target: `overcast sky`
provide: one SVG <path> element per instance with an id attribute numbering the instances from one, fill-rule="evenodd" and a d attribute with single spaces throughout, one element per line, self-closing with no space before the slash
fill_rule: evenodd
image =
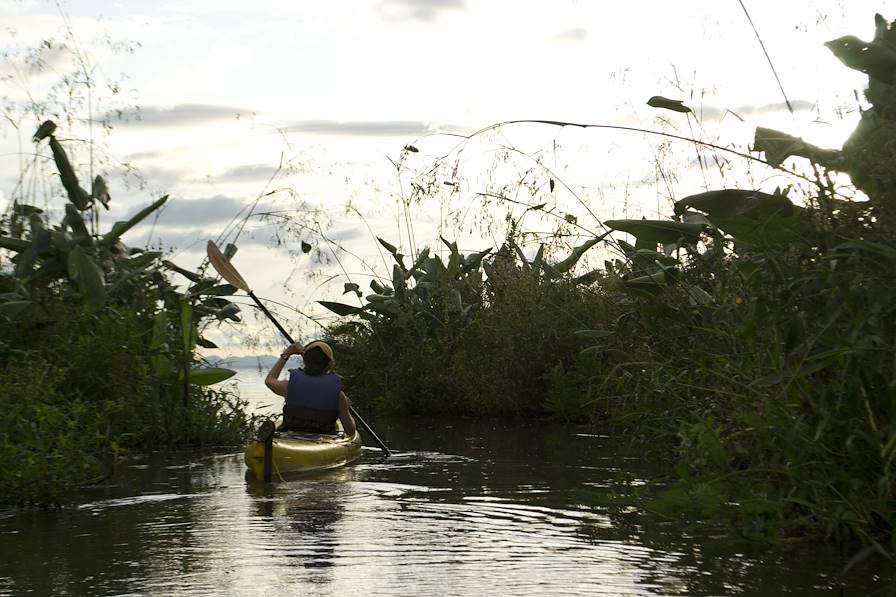
<path id="1" fill-rule="evenodd" d="M 508 120 L 538 119 L 638 127 L 675 133 L 745 149 L 757 125 L 775 127 L 822 145 L 838 147 L 855 124 L 864 77 L 841 66 L 822 43 L 848 33 L 870 40 L 875 12 L 896 20 L 893 3 L 861 0 L 776 1 L 758 0 L 625 1 L 371 0 L 314 3 L 255 0 L 184 0 L 177 2 L 67 2 L 0 0 L 0 96 L 19 132 L 7 120 L 0 127 L 0 203 L 15 195 L 46 203 L 16 186 L 38 117 L 21 116 L 23 101 L 46 98 L 72 64 L 71 54 L 54 48 L 40 52 L 42 71 L 29 67 L 25 54 L 46 39 L 65 40 L 67 23 L 94 71 L 93 119 L 112 122 L 112 133 L 95 135 L 114 199 L 107 226 L 167 191 L 173 198 L 162 216 L 126 236 L 129 244 L 160 243 L 174 248 L 174 260 L 187 266 L 198 264 L 206 239 L 219 237 L 259 195 L 269 193 L 255 211 L 298 213 L 318 230 L 276 230 L 255 216 L 245 222 L 235 263 L 259 293 L 317 315 L 313 300 L 337 298 L 349 278 L 365 287 L 376 267 L 385 274 L 373 234 L 402 245 L 406 253 L 433 244 L 438 228 L 453 219 L 464 223 L 455 233 L 465 250 L 478 250 L 500 241 L 477 214 L 479 193 L 511 193 L 523 203 L 547 200 L 559 215 L 575 215 L 584 235 L 599 231 L 600 220 L 618 217 L 668 217 L 672 199 L 726 185 L 772 188 L 787 181 L 740 163 L 727 172 L 698 173 L 693 145 L 625 132 L 511 124 L 465 140 L 459 137 Z M 644 102 L 655 94 L 683 100 L 697 112 L 697 118 L 649 108 Z M 306 275 L 318 269 L 309 257 L 288 258 L 304 238 L 315 244 L 315 254 L 332 262 L 316 280 Z M 224 329 L 211 334 L 227 352 L 245 353 L 241 331 Z M 400 198 L 413 195 L 416 181 L 432 198 L 403 217 Z M 301 314 L 281 311 L 289 327 L 307 335 L 315 330 Z M 744 11 L 745 5 L 780 78 L 783 94 Z M 81 172 L 87 168 L 86 145 L 71 141 Z M 146 187 L 120 176 L 129 167 L 139 170 Z M 86 129 L 73 122 L 74 130 L 58 136 L 86 139 Z M 86 107 L 74 111 L 82 126 L 89 116 Z M 550 228 L 550 221 L 534 221 L 532 229 Z M 436 178 L 418 177 L 438 165 Z M 548 191 L 550 177 L 562 183 Z M 401 151 L 411 143 L 419 152 Z"/>

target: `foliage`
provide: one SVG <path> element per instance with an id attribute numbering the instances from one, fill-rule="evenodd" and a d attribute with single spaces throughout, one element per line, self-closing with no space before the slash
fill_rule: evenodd
<path id="1" fill-rule="evenodd" d="M 0 427 L 8 462 L 22 463 L 4 472 L 2 502 L 53 500 L 66 486 L 110 474 L 118 450 L 213 441 L 237 443 L 251 423 L 229 392 L 194 388 L 218 383 L 233 375 L 233 371 L 194 365 L 196 345 L 212 346 L 199 332 L 210 321 L 228 318 L 239 320 L 237 307 L 225 298 L 237 289 L 162 260 L 159 252 L 128 248 L 120 241 L 123 234 L 162 206 L 168 197 L 162 197 L 103 233 L 97 232 L 100 206 L 107 209 L 111 197 L 103 178 L 97 175 L 89 193 L 82 188 L 62 145 L 55 137 L 56 124 L 46 121 L 33 137 L 37 144 L 47 138 L 68 199 L 61 220 L 53 225 L 43 209 L 15 201 L 0 227 L 0 248 L 12 255 L 6 268 L 0 263 L 0 344 L 5 347 L 0 358 L 6 398 L 11 406 Z M 163 272 L 168 268 L 191 281 L 185 293 L 178 292 Z M 35 465 L 46 458 L 46 467 Z"/>
<path id="2" fill-rule="evenodd" d="M 606 262 L 604 270 L 575 278 L 566 267 L 547 266 L 543 248 L 527 259 L 513 234 L 497 252 L 480 252 L 484 276 L 455 273 L 423 288 L 411 284 L 398 249 L 384 243 L 396 260 L 392 287 L 369 297 L 367 305 L 334 311 L 352 318 L 330 328 L 340 347 L 340 366 L 355 397 L 366 403 L 400 411 L 603 419 L 644 439 L 646 449 L 677 450 L 679 484 L 655 502 L 659 510 L 683 516 L 728 519 L 747 537 L 764 540 L 805 534 L 860 538 L 872 550 L 896 555 L 896 352 L 896 308 L 891 299 L 896 283 L 896 217 L 896 143 L 896 26 L 879 17 L 873 42 L 844 37 L 827 45 L 845 64 L 869 74 L 868 103 L 857 129 L 840 150 L 820 149 L 786 133 L 757 128 L 753 149 L 777 167 L 789 160 L 807 160 L 818 174 L 810 198 L 799 206 L 791 198 L 794 189 L 718 189 L 679 199 L 669 220 L 610 220 L 605 226 L 635 236 L 635 244 L 617 240 L 621 258 Z M 868 200 L 846 200 L 833 182 L 833 172 L 844 172 Z M 688 114 L 674 101 L 656 97 L 650 105 Z M 424 296 L 442 297 L 442 302 L 425 302 Z"/>

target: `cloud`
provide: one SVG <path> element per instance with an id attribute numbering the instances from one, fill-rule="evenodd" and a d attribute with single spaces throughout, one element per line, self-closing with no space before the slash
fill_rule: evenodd
<path id="1" fill-rule="evenodd" d="M 132 246 L 144 246 L 149 240 L 154 245 L 160 243 L 167 248 L 176 247 L 182 251 L 203 250 L 207 239 L 215 237 L 233 221 L 244 216 L 251 201 L 220 195 L 196 199 L 172 199 L 158 213 L 158 220 L 152 214 L 126 235 L 125 242 Z M 240 237 L 239 245 L 255 244 L 263 245 L 268 243 L 272 235 L 272 226 L 256 218 L 251 218 L 247 224 L 245 234 Z M 255 213 L 271 210 L 270 205 L 260 203 L 255 209 Z M 142 205 L 133 209 L 125 219 L 143 207 Z"/>
<path id="2" fill-rule="evenodd" d="M 230 181 L 234 182 L 247 181 L 267 180 L 271 177 L 276 168 L 267 164 L 248 164 L 235 167 L 227 170 L 220 174 L 211 177 L 218 182 L 225 181 Z"/>
<path id="3" fill-rule="evenodd" d="M 417 136 L 433 132 L 433 124 L 420 121 L 345 121 L 323 120 L 309 120 L 287 123 L 280 129 L 287 132 L 343 136 Z"/>
<path id="4" fill-rule="evenodd" d="M 583 41 L 588 38 L 588 32 L 583 28 L 571 28 L 558 33 L 551 37 L 549 41 L 556 42 L 576 42 Z"/>
<path id="5" fill-rule="evenodd" d="M 229 222 L 242 210 L 248 205 L 247 201 L 221 195 L 217 195 L 212 197 L 196 199 L 174 199 L 169 201 L 161 211 L 156 226 L 175 229 L 192 228 L 225 223 Z M 151 222 L 151 216 L 144 222 Z"/>
<path id="6" fill-rule="evenodd" d="M 744 118 L 748 116 L 752 116 L 787 111 L 787 106 L 785 102 L 776 102 L 757 106 L 753 105 L 741 106 L 730 110 L 734 115 Z M 717 118 L 722 116 L 729 110 L 714 106 L 709 106 L 695 107 L 691 106 L 700 118 Z M 795 112 L 812 110 L 816 107 L 816 103 L 804 100 L 792 100 L 790 103 Z"/>
<path id="7" fill-rule="evenodd" d="M 426 23 L 433 23 L 446 13 L 452 11 L 459 11 L 464 9 L 466 5 L 465 0 L 381 0 L 375 8 L 383 20 L 395 22 L 404 21 L 418 21 Z"/>
<path id="8" fill-rule="evenodd" d="M 141 107 L 134 111 L 112 112 L 107 112 L 101 120 L 121 120 L 119 126 L 179 126 L 204 123 L 220 120 L 229 120 L 238 118 L 242 115 L 253 114 L 252 110 L 231 106 L 208 104 L 180 104 L 171 107 L 149 106 Z"/>

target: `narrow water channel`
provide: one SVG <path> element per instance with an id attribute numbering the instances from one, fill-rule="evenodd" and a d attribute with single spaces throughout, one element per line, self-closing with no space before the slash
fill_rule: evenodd
<path id="1" fill-rule="evenodd" d="M 387 460 L 371 447 L 355 465 L 325 473 L 295 477 L 266 486 L 245 478 L 241 452 L 152 455 L 129 463 L 111 483 L 72 495 L 72 506 L 57 511 L 7 512 L 0 515 L 0 595 L 762 595 L 890 595 L 896 574 L 873 559 L 854 567 L 845 577 L 839 574 L 849 555 L 840 553 L 836 545 L 800 544 L 777 547 L 740 542 L 725 529 L 658 521 L 648 515 L 617 516 L 596 504 L 628 482 L 636 484 L 654 471 L 616 439 L 588 430 L 536 423 L 376 421 L 375 428 L 396 453 Z M 266 399 L 252 374 L 244 374 L 244 389 L 255 407 L 264 407 Z"/>

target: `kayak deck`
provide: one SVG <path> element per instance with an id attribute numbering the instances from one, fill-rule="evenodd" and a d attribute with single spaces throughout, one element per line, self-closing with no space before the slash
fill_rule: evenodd
<path id="1" fill-rule="evenodd" d="M 357 430 L 352 438 L 343 435 L 326 435 L 291 431 L 274 434 L 272 445 L 272 473 L 276 476 L 280 474 L 323 470 L 342 466 L 357 459 L 361 453 L 361 438 Z M 247 466 L 258 480 L 264 480 L 264 443 L 255 440 L 246 447 L 244 458 Z"/>

